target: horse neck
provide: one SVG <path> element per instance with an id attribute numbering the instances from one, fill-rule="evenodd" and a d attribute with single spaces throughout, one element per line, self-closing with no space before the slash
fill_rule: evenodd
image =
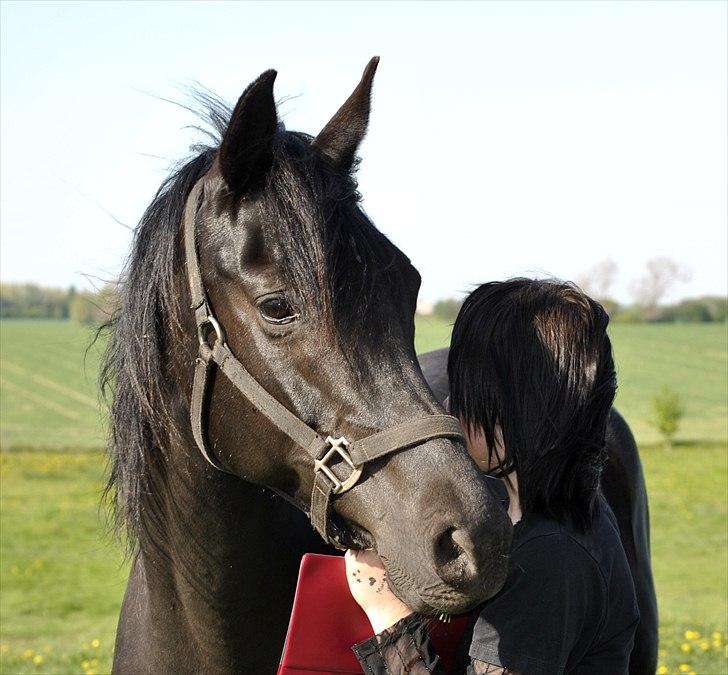
<path id="1" fill-rule="evenodd" d="M 274 672 L 285 637 L 301 556 L 308 551 L 328 552 L 304 515 L 267 490 L 212 468 L 203 458 L 192 437 L 188 406 L 196 349 L 196 330 L 192 313 L 183 311 L 167 323 L 180 329 L 173 332 L 167 356 L 172 359 L 165 377 L 175 388 L 165 394 L 165 408 L 170 411 L 179 434 L 171 434 L 164 447 L 153 449 L 147 458 L 147 480 L 141 499 L 139 545 L 121 615 L 114 669 L 123 672 Z M 245 447 L 245 440 L 255 436 L 240 428 L 241 454 L 264 453 L 266 447 Z M 188 307 L 185 276 L 180 271 L 178 279 L 182 308 Z"/>
<path id="2" fill-rule="evenodd" d="M 175 643 L 182 663 L 195 665 L 207 671 L 229 672 L 256 663 L 262 673 L 277 662 L 285 636 L 300 558 L 308 550 L 321 550 L 322 545 L 303 514 L 262 488 L 215 470 L 204 461 L 191 438 L 182 438 L 170 449 L 165 468 L 151 476 L 145 501 L 139 554 L 134 571 L 143 581 L 149 628 L 158 638 L 149 651 L 169 660 L 170 643 Z"/>

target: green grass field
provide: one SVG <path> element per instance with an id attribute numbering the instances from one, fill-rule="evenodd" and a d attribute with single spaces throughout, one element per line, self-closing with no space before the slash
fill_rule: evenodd
<path id="1" fill-rule="evenodd" d="M 104 444 L 96 383 L 100 353 L 99 347 L 89 347 L 94 332 L 75 323 L 49 320 L 27 321 L 0 321 L 0 420 L 0 444 L 3 448 L 21 446 L 64 448 L 100 448 Z"/>
<path id="2" fill-rule="evenodd" d="M 128 570 L 119 545 L 108 535 L 106 519 L 99 507 L 104 468 L 101 427 L 94 389 L 99 352 L 93 349 L 83 358 L 91 334 L 72 323 L 0 321 L 0 443 L 2 447 L 0 471 L 0 673 L 102 673 L 109 672 L 116 620 Z M 612 332 L 620 379 L 619 406 L 635 430 L 641 446 L 651 503 L 654 567 L 661 612 L 661 672 L 728 673 L 726 645 L 728 577 L 726 530 L 726 503 L 728 496 L 726 326 L 615 326 Z M 658 437 L 650 426 L 649 397 L 664 383 L 681 392 L 687 411 L 677 447 L 669 453 L 654 443 Z M 448 343 L 449 327 L 427 318 L 418 323 L 417 348 L 422 352 Z"/>

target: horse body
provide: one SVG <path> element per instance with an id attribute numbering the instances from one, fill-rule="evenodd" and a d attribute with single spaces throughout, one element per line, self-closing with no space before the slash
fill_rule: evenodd
<path id="1" fill-rule="evenodd" d="M 616 409 L 612 409 L 608 423 L 606 437 L 608 458 L 602 475 L 601 484 L 604 495 L 616 517 L 622 542 L 632 574 L 640 613 L 640 622 L 636 631 L 634 645 L 630 658 L 630 675 L 642 675 L 655 672 L 657 665 L 658 627 L 657 605 L 650 558 L 649 514 L 646 488 L 637 445 L 627 423 Z M 444 402 L 449 394 L 449 386 L 447 373 L 448 347 L 420 355 L 419 359 L 425 377 L 438 400 Z"/>
<path id="2" fill-rule="evenodd" d="M 640 621 L 637 627 L 634 645 L 630 658 L 630 674 L 637 675 L 656 672 L 657 666 L 658 632 L 658 610 L 651 565 L 649 513 L 647 493 L 637 445 L 628 424 L 617 410 L 613 409 L 607 426 L 607 449 L 608 455 L 601 482 L 603 493 L 616 517 L 622 542 L 633 578 L 640 615 Z"/>
<path id="3" fill-rule="evenodd" d="M 268 71 L 246 89 L 232 113 L 211 100 L 209 114 L 222 139 L 213 147 L 203 148 L 165 182 L 141 220 L 119 290 L 120 306 L 113 323 L 101 381 L 112 388 L 109 489 L 114 496 L 119 525 L 126 528 L 133 548 L 133 564 L 119 622 L 114 661 L 115 673 L 275 672 L 284 640 L 301 554 L 329 550 L 300 512 L 266 488 L 270 488 L 305 510 L 317 475 L 314 460 L 215 367 L 209 374 L 204 420 L 205 444 L 220 472 L 204 459 L 191 427 L 191 390 L 199 344 L 215 339 L 195 317 L 185 255 L 183 218 L 191 192 L 201 198 L 192 204 L 200 272 L 211 310 L 225 329 L 216 335 L 274 399 L 316 434 L 358 440 L 408 421 L 444 413 L 424 380 L 414 352 L 414 312 L 420 277 L 407 258 L 375 228 L 360 208 L 353 175 L 356 150 L 366 130 L 375 60 L 371 62 L 354 93 L 316 138 L 284 130 L 278 119 L 272 91 L 275 72 Z M 328 516 L 350 548 L 375 547 L 384 561 L 391 588 L 410 606 L 425 613 L 461 612 L 497 592 L 505 577 L 511 526 L 459 441 L 430 434 L 405 449 L 364 464 L 360 481 L 333 500 Z M 328 467 L 343 480 L 347 466 L 336 456 Z"/>

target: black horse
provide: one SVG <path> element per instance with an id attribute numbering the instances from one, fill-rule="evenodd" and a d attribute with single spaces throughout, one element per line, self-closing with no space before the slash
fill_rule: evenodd
<path id="1" fill-rule="evenodd" d="M 616 409 L 612 409 L 607 428 L 607 445 L 608 457 L 601 481 L 602 490 L 617 519 L 621 539 L 633 577 L 640 614 L 640 621 L 636 632 L 634 645 L 630 658 L 630 675 L 646 675 L 655 673 L 657 667 L 658 623 L 657 605 L 651 566 L 648 502 L 646 488 L 637 446 L 628 424 Z M 419 359 L 424 374 L 437 399 L 444 403 L 449 393 L 447 370 L 448 348 L 422 354 Z"/>
<path id="2" fill-rule="evenodd" d="M 117 633 L 114 667 L 116 673 L 274 673 L 285 636 L 300 559 L 303 552 L 328 550 L 302 513 L 279 496 L 307 504 L 314 479 L 314 462 L 213 367 L 205 418 L 206 445 L 222 471 L 215 470 L 198 450 L 190 420 L 192 381 L 198 355 L 198 334 L 188 284 L 190 257 L 185 255 L 185 208 L 193 214 L 201 274 L 210 307 L 227 332 L 227 347 L 278 402 L 315 432 L 358 439 L 404 421 L 444 412 L 424 380 L 414 352 L 414 311 L 420 278 L 408 259 L 373 226 L 361 209 L 353 175 L 357 148 L 368 126 L 371 84 L 377 62 L 373 59 L 355 91 L 317 137 L 285 130 L 278 119 L 273 94 L 274 71 L 265 72 L 245 90 L 232 113 L 209 99 L 209 116 L 221 138 L 213 147 L 202 147 L 164 183 L 140 222 L 119 290 L 119 308 L 112 322 L 101 383 L 112 390 L 109 493 L 114 496 L 118 523 L 128 531 L 134 557 Z M 346 546 L 374 546 L 384 559 L 392 588 L 416 610 L 459 612 L 491 596 L 503 582 L 511 527 L 459 441 L 438 437 L 368 463 L 357 486 L 334 499 L 332 511 Z"/>

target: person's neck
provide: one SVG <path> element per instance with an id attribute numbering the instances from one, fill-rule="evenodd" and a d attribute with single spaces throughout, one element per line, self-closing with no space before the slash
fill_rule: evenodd
<path id="1" fill-rule="evenodd" d="M 508 515 L 514 525 L 521 520 L 522 516 L 520 501 L 518 491 L 518 484 L 517 473 L 514 471 L 502 479 L 505 485 L 509 499 Z"/>

